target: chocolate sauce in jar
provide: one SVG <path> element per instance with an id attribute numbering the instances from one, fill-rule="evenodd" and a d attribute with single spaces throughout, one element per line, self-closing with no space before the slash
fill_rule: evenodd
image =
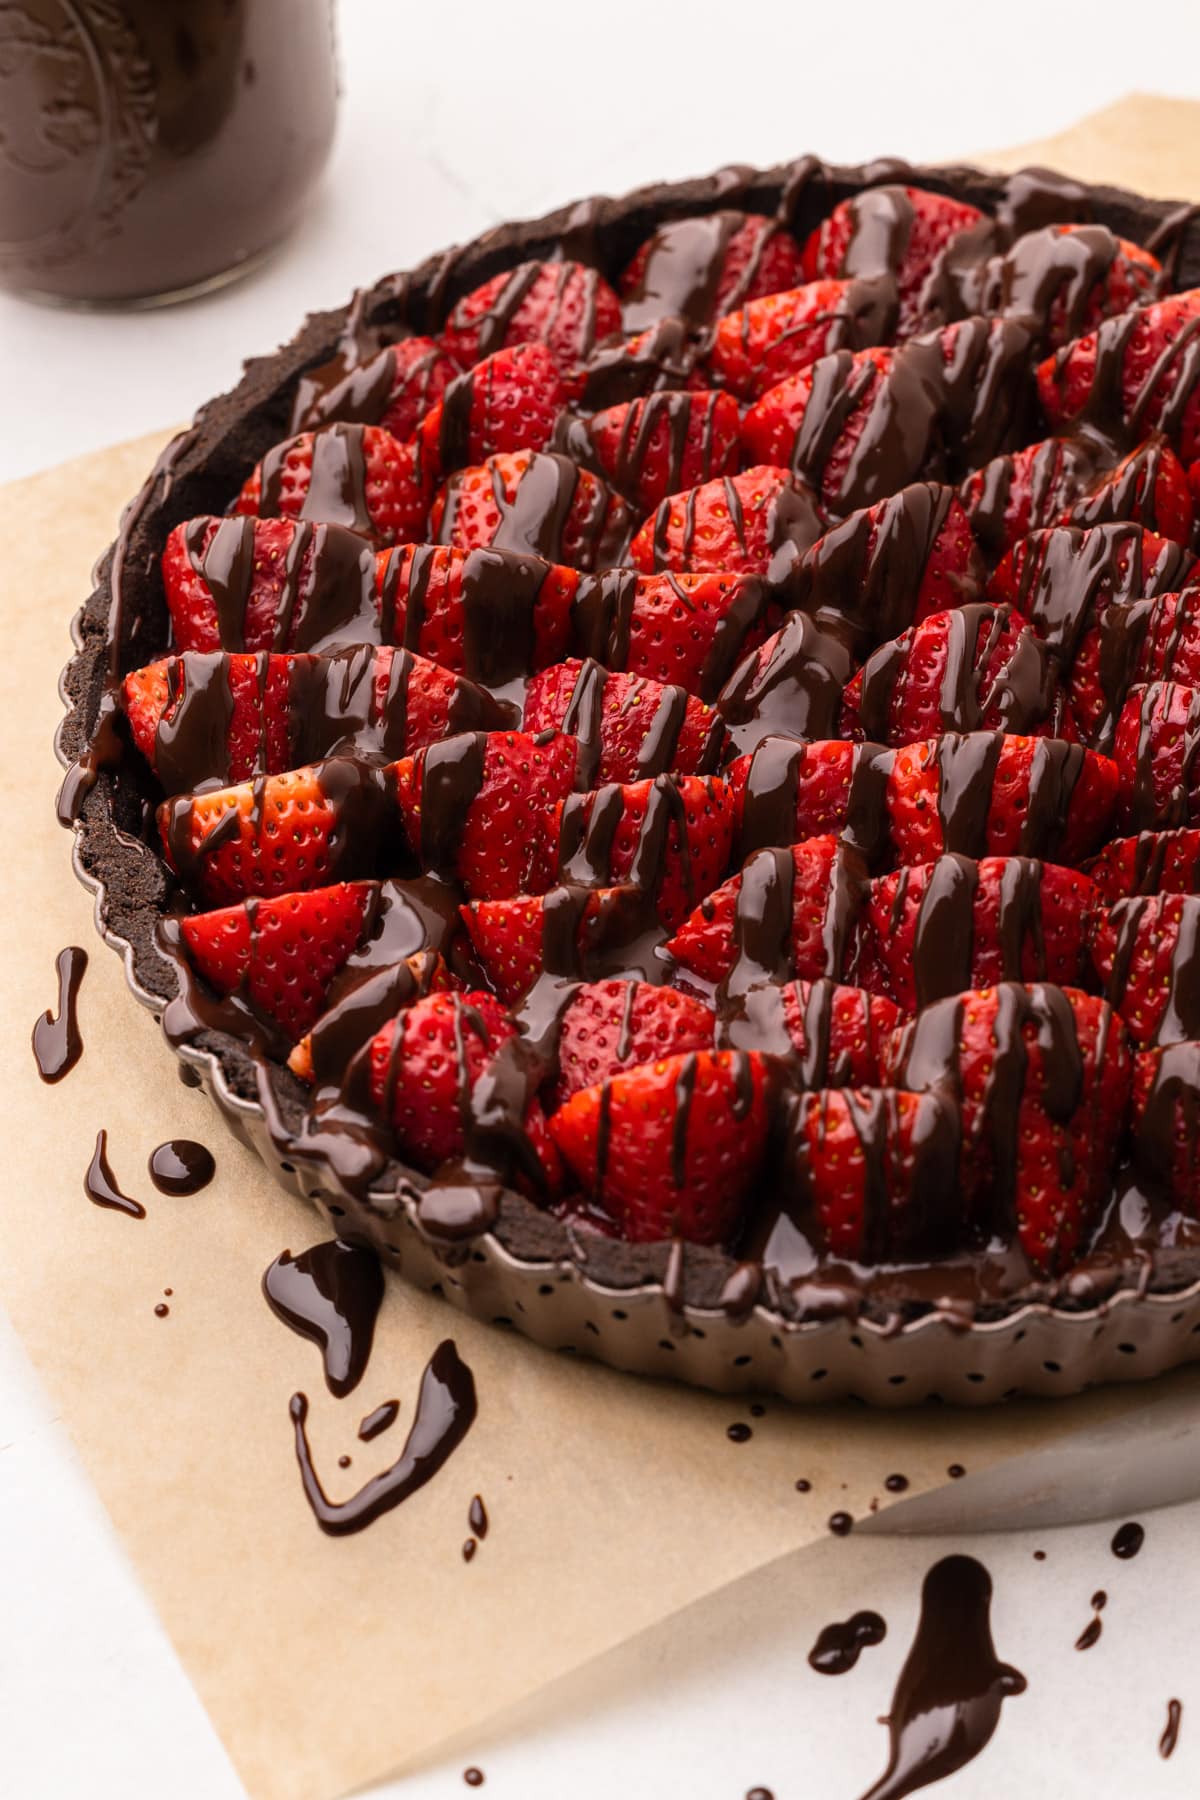
<path id="1" fill-rule="evenodd" d="M 328 156 L 337 102 L 330 0 L 25 0 L 0 15 L 0 285 L 34 297 L 100 305 L 179 296 L 211 285 L 249 265 L 292 228 Z"/>
<path id="2" fill-rule="evenodd" d="M 52 1084 L 62 1079 L 78 1062 L 83 1048 L 77 1017 L 77 995 L 88 961 L 87 952 L 77 946 L 68 946 L 57 955 L 56 964 L 58 984 L 57 1015 L 46 1010 L 35 1023 L 32 1035 L 32 1048 L 41 1080 Z"/>

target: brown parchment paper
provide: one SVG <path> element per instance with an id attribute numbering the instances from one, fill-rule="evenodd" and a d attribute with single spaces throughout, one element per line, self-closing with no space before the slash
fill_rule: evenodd
<path id="1" fill-rule="evenodd" d="M 725 1436 L 745 1404 L 618 1375 L 480 1325 L 391 1279 L 364 1383 L 340 1403 L 325 1392 L 317 1351 L 277 1323 L 259 1295 L 261 1271 L 283 1247 L 298 1251 L 323 1235 L 315 1214 L 274 1186 L 259 1162 L 230 1138 L 204 1095 L 183 1088 L 152 1019 L 128 993 L 118 957 L 98 940 L 51 805 L 60 774 L 51 749 L 69 618 L 89 586 L 89 569 L 160 446 L 156 436 L 0 489 L 0 695 L 6 751 L 0 770 L 4 970 L 0 1071 L 4 1156 L 0 1195 L 0 1296 L 63 1414 L 130 1555 L 250 1793 L 262 1800 L 321 1800 L 425 1758 L 433 1747 L 677 1609 L 823 1533 L 835 1508 L 857 1515 L 886 1502 L 884 1476 L 902 1470 L 916 1493 L 941 1482 L 952 1460 L 978 1470 L 1144 1404 L 1137 1388 L 971 1414 L 935 1409 L 895 1416 L 854 1409 L 791 1411 L 773 1402 L 744 1446 Z M 476 1374 L 480 1416 L 464 1444 L 429 1487 L 359 1536 L 335 1541 L 321 1535 L 301 1494 L 286 1404 L 297 1386 L 309 1393 L 314 1454 L 329 1493 L 340 1498 L 397 1456 L 429 1352 L 450 1334 Z M 85 945 L 91 959 L 81 995 L 83 1062 L 56 1088 L 38 1081 L 28 1043 L 34 1017 L 55 1000 L 53 957 L 65 943 Z M 165 1137 L 202 1138 L 219 1161 L 213 1186 L 189 1200 L 158 1196 L 145 1173 L 147 1153 Z M 1194 160 L 1128 165 L 1150 192 L 1200 194 L 1200 108 L 1173 109 L 1172 146 Z M 143 1223 L 88 1205 L 81 1182 L 101 1125 L 117 1179 L 149 1208 Z M 403 1403 L 397 1426 L 368 1446 L 355 1438 L 359 1418 L 390 1396 Z M 461 1559 L 469 1499 L 482 1493 L 492 1530 L 469 1566 Z M 1034 153 L 1096 178 L 1128 169 L 1074 155 L 1067 141 Z M 1150 103 L 1132 100 L 1114 111 L 1115 131 L 1135 142 Z M 153 1315 L 165 1287 L 173 1288 L 168 1318 Z"/>

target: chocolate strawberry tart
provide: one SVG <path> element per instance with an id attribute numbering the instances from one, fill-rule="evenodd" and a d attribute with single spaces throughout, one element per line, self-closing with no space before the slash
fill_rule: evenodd
<path id="1" fill-rule="evenodd" d="M 547 1345 L 728 1390 L 976 1402 L 1151 1374 L 1198 1354 L 1200 1307 L 1200 248 L 1190 211 L 1032 171 L 1007 179 L 959 168 L 829 167 L 810 158 L 766 173 L 739 168 L 501 228 L 316 317 L 176 439 L 129 508 L 78 620 L 59 747 L 68 771 L 59 805 L 104 929 L 183 1062 L 272 1168 L 414 1280 Z"/>

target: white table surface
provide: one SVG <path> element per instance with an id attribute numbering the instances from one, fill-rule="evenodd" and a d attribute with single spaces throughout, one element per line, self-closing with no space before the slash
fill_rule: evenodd
<path id="1" fill-rule="evenodd" d="M 929 159 L 1045 136 L 1132 88 L 1195 96 L 1200 32 L 1194 6 L 1158 4 L 1140 33 L 1123 4 L 924 4 L 919 37 L 894 5 L 706 4 L 655 10 L 647 3 L 397 5 L 396 0 L 342 0 L 343 119 L 330 173 L 306 224 L 279 256 L 251 278 L 198 304 L 135 315 L 55 312 L 0 298 L 1 480 L 186 417 L 201 400 L 236 380 L 241 358 L 287 339 L 306 310 L 342 301 L 353 286 L 506 217 L 530 215 L 582 194 L 705 171 L 728 161 L 770 162 L 810 149 L 845 160 L 888 152 Z M 937 1790 L 956 1796 L 1192 1796 L 1200 1779 L 1200 1686 L 1192 1641 L 1200 1588 L 1200 1503 L 1147 1516 L 1147 1548 L 1129 1565 L 1109 1555 L 1110 1525 L 969 1540 L 835 1539 L 705 1603 L 542 1694 L 519 1715 L 381 1794 L 423 1800 L 463 1793 L 462 1768 L 479 1763 L 497 1800 L 680 1793 L 692 1800 L 735 1800 L 758 1782 L 785 1800 L 854 1800 L 885 1764 L 884 1711 L 912 1629 L 922 1572 L 946 1548 L 971 1548 L 994 1573 L 997 1650 L 1030 1678 L 985 1755 Z M 240 1786 L 14 1333 L 0 1315 L 0 1793 L 13 1799 L 236 1800 Z M 818 1627 L 868 1604 L 886 1616 L 888 1639 L 844 1679 L 819 1678 L 804 1661 Z M 1072 1649 L 1098 1586 L 1110 1593 L 1101 1643 L 1084 1655 Z M 1185 1702 L 1180 1746 L 1168 1763 L 1155 1750 L 1170 1695 Z"/>

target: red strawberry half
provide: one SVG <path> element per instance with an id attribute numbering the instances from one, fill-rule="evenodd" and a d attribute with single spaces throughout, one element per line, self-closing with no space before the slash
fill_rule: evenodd
<path id="1" fill-rule="evenodd" d="M 576 784 L 577 742 L 564 734 L 508 732 L 467 733 L 429 747 L 393 765 L 394 788 L 410 845 L 422 868 L 447 880 L 458 879 L 471 898 L 496 899 L 541 891 L 549 883 L 548 860 L 557 806 Z"/>
<path id="2" fill-rule="evenodd" d="M 916 1093 L 932 1091 L 957 1101 L 961 1122 L 959 1172 L 965 1217 L 976 1240 L 1015 1233 L 1036 1272 L 1059 1273 L 1080 1249 L 1110 1189 L 1113 1163 L 1127 1118 L 1132 1064 L 1124 1030 L 1106 1002 L 1073 989 L 1007 982 L 940 1001 L 925 1010 L 896 1037 L 891 1080 Z"/>
<path id="3" fill-rule="evenodd" d="M 804 269 L 808 277 L 889 274 L 896 278 L 900 299 L 899 335 L 906 336 L 920 323 L 922 291 L 938 257 L 961 231 L 982 223 L 985 216 L 971 205 L 914 186 L 871 187 L 835 206 L 831 214 L 811 234 L 804 247 Z"/>
<path id="4" fill-rule="evenodd" d="M 558 416 L 568 397 L 555 359 L 543 344 L 529 343 L 499 350 L 456 377 L 420 425 L 418 435 L 422 473 L 431 485 L 464 465 L 481 463 L 494 454 L 523 450 L 540 451 L 550 443 Z"/>
<path id="5" fill-rule="evenodd" d="M 1136 1054 L 1133 1060 L 1132 1121 L 1135 1166 L 1141 1176 L 1151 1178 L 1178 1208 L 1194 1219 L 1200 1212 L 1200 1043 L 1187 1041 Z"/>
<path id="6" fill-rule="evenodd" d="M 624 973 L 648 956 L 653 964 L 653 947 L 663 934 L 645 894 L 629 885 L 592 889 L 566 883 L 541 894 L 471 902 L 460 909 L 478 963 L 494 992 L 507 1004 L 515 1006 L 544 975 L 550 985 L 549 1012 L 553 1020 L 562 997 L 581 980 L 594 981 L 617 970 Z"/>
<path id="7" fill-rule="evenodd" d="M 690 774 L 711 772 L 716 763 L 723 734 L 716 710 L 677 685 L 665 685 L 646 676 L 610 672 L 594 659 L 563 661 L 533 677 L 526 694 L 523 725 L 527 731 L 563 730 L 579 738 L 582 774 L 588 786 L 650 778 L 662 773 Z"/>
<path id="8" fill-rule="evenodd" d="M 732 473 L 736 467 L 740 419 L 736 400 L 718 391 L 660 391 L 601 411 L 588 418 L 577 417 L 564 422 L 555 443 L 578 463 L 592 469 L 629 500 L 639 517 L 676 492 Z"/>
<path id="9" fill-rule="evenodd" d="M 375 576 L 383 641 L 403 644 L 444 667 L 490 686 L 500 686 L 558 661 L 568 649 L 573 604 L 579 582 L 578 572 L 532 555 L 492 549 L 467 551 L 428 545 L 405 545 L 379 554 Z"/>
<path id="10" fill-rule="evenodd" d="M 534 342 L 545 345 L 564 370 L 587 358 L 594 346 L 621 330 L 620 302 L 610 286 L 596 271 L 571 260 L 553 262 L 530 261 L 492 277 L 457 301 L 441 331 L 442 346 L 460 365 L 469 366 L 507 346 Z"/>
<path id="11" fill-rule="evenodd" d="M 1193 289 L 1129 311 L 1069 344 L 1038 366 L 1038 391 L 1047 417 L 1057 425 L 1088 414 L 1089 423 L 1110 433 L 1121 428 L 1162 429 L 1188 464 L 1200 454 L 1200 365 L 1194 353 L 1194 341 L 1200 326 L 1200 289 Z"/>
<path id="12" fill-rule="evenodd" d="M 239 514 L 334 523 L 362 534 L 378 547 L 423 537 L 430 496 L 414 447 L 399 441 L 381 427 L 340 422 L 287 439 L 268 452 L 241 490 L 234 510 Z"/>
<path id="13" fill-rule="evenodd" d="M 419 423 L 440 400 L 446 389 L 460 372 L 459 363 L 438 346 L 436 341 L 429 337 L 415 336 L 393 345 L 390 350 L 393 371 L 390 391 L 379 424 L 403 443 L 412 437 Z"/>
<path id="14" fill-rule="evenodd" d="M 842 837 L 871 861 L 879 855 L 885 839 L 884 810 L 888 763 L 879 745 L 832 740 L 804 742 L 780 736 L 765 737 L 754 750 L 735 759 L 724 772 L 735 806 L 735 861 L 741 864 L 758 849 L 797 843 L 829 834 Z"/>
<path id="15" fill-rule="evenodd" d="M 979 602 L 931 615 L 875 651 L 845 687 L 841 712 L 841 729 L 847 736 L 900 746 L 947 730 L 968 731 L 995 728 L 1026 735 L 1074 736 L 1074 726 L 1058 688 L 1058 669 L 1041 640 L 1013 607 Z"/>
<path id="16" fill-rule="evenodd" d="M 1200 894 L 1200 828 L 1190 827 L 1175 830 L 1142 832 L 1135 836 L 1113 839 L 1086 866 L 1086 872 L 1094 883 L 1100 898 L 1110 902 L 1129 896 L 1165 893 Z"/>
<path id="17" fill-rule="evenodd" d="M 1187 686 L 1200 686 L 1200 587 L 1183 591 L 1117 603 L 1107 607 L 1101 623 L 1083 636 L 1070 672 L 1070 704 L 1081 727 L 1098 747 L 1108 747 L 1119 715 L 1132 687 L 1168 680 Z"/>
<path id="18" fill-rule="evenodd" d="M 220 994 L 240 993 L 295 1041 L 311 1028 L 323 1009 L 331 980 L 360 942 L 377 891 L 373 883 L 355 881 L 273 898 L 253 899 L 219 910 L 181 918 L 180 927 L 190 960 L 201 975 Z"/>
<path id="19" fill-rule="evenodd" d="M 882 1053 L 903 1016 L 890 999 L 824 977 L 814 981 L 769 982 L 749 989 L 732 1007 L 724 1007 L 717 1024 L 717 1047 L 756 1050 L 786 1058 L 790 1076 L 807 1089 L 835 1086 L 873 1086 L 879 1083 Z"/>
<path id="20" fill-rule="evenodd" d="M 883 992 L 908 1013 L 963 990 L 1005 980 L 1046 980 L 1061 985 L 1080 985 L 1087 977 L 1089 932 L 1098 896 L 1088 876 L 1026 857 L 990 857 L 978 861 L 951 853 L 931 863 L 903 868 L 871 882 L 862 920 L 863 943 L 858 976 L 863 985 Z"/>
<path id="21" fill-rule="evenodd" d="M 338 878 L 375 874 L 392 808 L 379 771 L 347 759 L 334 760 L 216 790 L 177 796 L 158 807 L 158 822 L 167 860 L 192 895 L 219 906 L 254 894 L 275 895 L 321 887 Z"/>
<path id="22" fill-rule="evenodd" d="M 618 568 L 581 584 L 575 608 L 575 636 L 580 647 L 604 665 L 668 685 L 679 685 L 708 702 L 714 701 L 743 653 L 764 640 L 778 615 L 768 586 L 756 577 L 734 574 L 680 574 L 640 575 Z"/>
<path id="23" fill-rule="evenodd" d="M 733 1237 L 765 1157 L 768 1123 L 766 1064 L 753 1053 L 694 1051 L 638 1065 L 575 1093 L 549 1121 L 554 1143 L 589 1199 L 615 1220 L 623 1237 L 637 1243 L 677 1236 L 696 1243 L 720 1243 Z"/>
<path id="24" fill-rule="evenodd" d="M 461 550 L 485 547 L 528 553 L 577 569 L 603 568 L 616 562 L 633 523 L 627 506 L 601 480 L 560 455 L 523 450 L 489 457 L 484 463 L 456 472 L 434 498 L 429 525 L 434 540 Z"/>
<path id="25" fill-rule="evenodd" d="M 1171 682 L 1155 682 L 1131 690 L 1117 724 L 1112 754 L 1119 772 L 1117 823 L 1122 830 L 1132 832 L 1200 824 L 1200 689 Z"/>
<path id="26" fill-rule="evenodd" d="M 782 467 L 762 465 L 666 498 L 638 530 L 630 546 L 629 561 L 640 571 L 712 572 L 733 571 L 781 579 L 825 529 L 826 521 L 811 490 Z"/>
<path id="27" fill-rule="evenodd" d="M 610 785 L 566 799 L 559 810 L 557 837 L 559 878 L 594 886 L 628 883 L 654 896 L 659 918 L 671 930 L 720 883 L 729 862 L 733 836 L 733 802 L 724 782 L 712 777 L 663 775 L 650 780 Z"/>
<path id="28" fill-rule="evenodd" d="M 558 1048 L 558 1074 L 554 1090 L 554 1105 L 561 1106 L 572 1094 L 602 1082 L 624 1069 L 692 1051 L 712 1050 L 715 1022 L 711 1009 L 700 1000 L 668 988 L 637 981 L 613 980 L 580 986 L 561 1018 Z"/>
<path id="29" fill-rule="evenodd" d="M 1136 1043 L 1145 1046 L 1200 1038 L 1200 898 L 1173 893 L 1117 900 L 1097 922 L 1093 937 L 1092 958 L 1104 989 Z"/>
<path id="30" fill-rule="evenodd" d="M 884 341 L 894 312 L 885 285 L 848 279 L 813 281 L 795 289 L 766 295 L 717 321 L 706 361 L 715 381 L 743 400 L 752 401 L 781 380 L 806 368 L 829 351 L 844 348 L 855 350 Z"/>
<path id="31" fill-rule="evenodd" d="M 974 534 L 991 566 L 1030 533 L 1069 521 L 1067 511 L 1094 486 L 1097 478 L 1097 449 L 1086 438 L 1073 436 L 1052 437 L 998 456 L 968 476 L 958 489 Z"/>
<path id="32" fill-rule="evenodd" d="M 950 733 L 896 750 L 888 780 L 887 809 L 891 838 L 899 863 L 927 863 L 948 850 L 971 856 L 1028 855 L 1072 866 L 1097 849 L 1109 832 L 1116 804 L 1118 773 L 1115 763 L 1080 746 L 1050 739 L 981 732 L 966 734 Z"/>
<path id="33" fill-rule="evenodd" d="M 740 871 L 710 893 L 681 924 L 665 948 L 688 974 L 712 984 L 725 982 L 737 993 L 770 981 L 840 979 L 852 966 L 858 916 L 866 888 L 865 866 L 859 856 L 830 835 L 787 848 L 758 850 Z"/>
<path id="34" fill-rule="evenodd" d="M 754 298 L 792 288 L 803 278 L 800 249 L 790 234 L 768 218 L 731 210 L 666 222 L 636 251 L 617 284 L 622 298 L 625 330 L 637 332 L 668 315 L 680 315 L 699 327 Z"/>
<path id="35" fill-rule="evenodd" d="M 1102 474 L 1087 490 L 1068 504 L 1059 522 L 1087 528 L 1099 524 L 1127 521 L 1137 522 L 1147 530 L 1185 546 L 1192 542 L 1195 509 L 1187 472 L 1163 435 L 1153 434 L 1110 470 Z"/>

